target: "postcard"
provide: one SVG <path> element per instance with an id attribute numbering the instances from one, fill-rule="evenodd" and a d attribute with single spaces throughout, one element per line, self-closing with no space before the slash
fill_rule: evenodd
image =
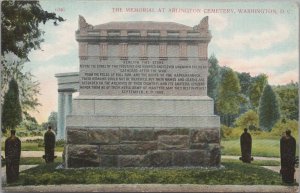
<path id="1" fill-rule="evenodd" d="M 3 192 L 295 192 L 299 191 L 299 134 L 298 130 L 299 110 L 299 9 L 297 1 L 226 1 L 110 0 L 16 1 L 9 0 L 1 2 L 2 15 L 1 20 L 1 117 L 2 143 L 1 170 L 2 188 Z"/>

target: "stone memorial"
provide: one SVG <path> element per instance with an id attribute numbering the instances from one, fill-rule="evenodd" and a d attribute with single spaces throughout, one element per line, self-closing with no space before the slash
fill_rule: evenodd
<path id="1" fill-rule="evenodd" d="M 79 28 L 76 32 L 76 39 L 79 44 L 80 69 L 79 74 L 79 96 L 72 100 L 72 111 L 66 118 L 66 137 L 67 143 L 64 150 L 64 159 L 66 168 L 88 167 L 155 167 L 188 166 L 219 167 L 220 163 L 220 118 L 214 114 L 214 101 L 207 96 L 207 78 L 209 65 L 207 55 L 208 44 L 211 39 L 208 22 L 208 17 L 203 18 L 198 25 L 193 27 L 171 22 L 134 21 L 128 22 L 111 22 L 93 26 L 87 23 L 83 17 L 79 15 Z"/>

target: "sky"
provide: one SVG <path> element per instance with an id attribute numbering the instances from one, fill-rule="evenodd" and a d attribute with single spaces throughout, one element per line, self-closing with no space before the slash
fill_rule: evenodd
<path id="1" fill-rule="evenodd" d="M 298 82 L 299 63 L 298 52 L 298 31 L 299 25 L 297 5 L 293 2 L 267 1 L 228 1 L 224 2 L 218 1 L 168 1 L 164 0 L 156 1 L 132 1 L 68 0 L 41 0 L 40 3 L 43 9 L 50 12 L 54 12 L 67 20 L 55 27 L 51 22 L 41 27 L 45 32 L 44 37 L 45 41 L 41 44 L 42 50 L 32 51 L 29 55 L 30 62 L 25 63 L 25 71 L 31 71 L 40 83 L 41 93 L 39 100 L 42 105 L 32 114 L 40 123 L 46 121 L 50 113 L 57 110 L 57 81 L 54 75 L 58 73 L 79 71 L 78 45 L 75 39 L 75 32 L 78 28 L 78 16 L 82 15 L 90 25 L 96 25 L 112 21 L 156 21 L 175 22 L 190 26 L 198 25 L 203 17 L 209 16 L 209 27 L 213 36 L 208 49 L 209 56 L 213 54 L 217 57 L 220 66 L 227 66 L 239 72 L 247 72 L 254 76 L 263 73 L 268 75 L 269 84 L 274 85 L 286 84 L 292 81 Z M 130 11 L 126 8 L 152 8 L 153 12 L 134 12 L 134 9 Z M 123 11 L 117 12 L 117 8 L 121 8 Z"/>

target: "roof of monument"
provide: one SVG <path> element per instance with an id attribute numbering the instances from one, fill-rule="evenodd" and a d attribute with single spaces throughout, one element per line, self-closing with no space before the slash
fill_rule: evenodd
<path id="1" fill-rule="evenodd" d="M 173 22 L 163 22 L 145 21 L 131 21 L 127 22 L 111 22 L 93 26 L 93 29 L 113 30 L 193 30 L 193 28 L 192 27 L 177 23 Z"/>

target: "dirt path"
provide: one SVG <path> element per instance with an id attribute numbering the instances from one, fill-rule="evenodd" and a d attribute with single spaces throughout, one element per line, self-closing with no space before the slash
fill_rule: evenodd
<path id="1" fill-rule="evenodd" d="M 21 157 L 42 157 L 44 155 L 44 151 L 22 151 L 21 153 Z M 55 155 L 58 157 L 62 157 L 62 152 L 55 152 Z"/>
<path id="2" fill-rule="evenodd" d="M 272 161 L 270 160 L 276 161 L 280 161 L 280 158 L 274 157 L 265 157 L 253 156 L 254 160 L 267 160 Z M 235 159 L 239 160 L 239 157 L 241 156 L 233 156 L 225 155 L 221 155 L 221 158 L 228 159 Z"/>

